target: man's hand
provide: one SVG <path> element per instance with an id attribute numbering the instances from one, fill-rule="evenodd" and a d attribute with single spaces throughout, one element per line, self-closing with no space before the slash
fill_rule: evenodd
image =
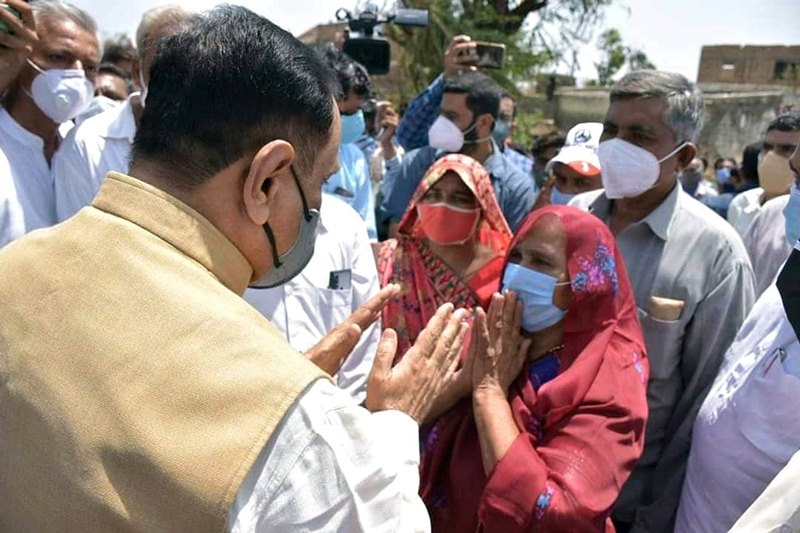
<path id="1" fill-rule="evenodd" d="M 543 185 L 531 210 L 532 211 L 546 206 L 551 205 L 552 199 L 552 190 L 555 184 L 555 177 L 550 177 Z"/>
<path id="2" fill-rule="evenodd" d="M 522 318 L 522 306 L 512 291 L 502 295 L 498 294 L 493 295 L 489 310 L 488 318 L 481 308 L 477 310 L 472 333 L 470 356 L 472 363 L 472 387 L 476 394 L 486 391 L 501 392 L 505 397 L 510 386 L 519 374 L 525 362 L 531 343 L 530 339 L 523 339 L 520 330 Z"/>
<path id="3" fill-rule="evenodd" d="M 20 13 L 20 17 L 7 9 L 0 7 L 0 19 L 8 28 L 9 32 L 0 32 L 0 93 L 4 92 L 16 79 L 29 56 L 38 42 L 38 36 L 36 32 L 35 23 L 31 7 L 28 3 L 22 0 L 4 0 L 6 4 Z"/>
<path id="4" fill-rule="evenodd" d="M 363 332 L 371 325 L 380 318 L 382 310 L 391 299 L 398 295 L 400 290 L 399 286 L 391 284 L 385 287 L 377 294 L 360 307 L 343 322 L 331 331 L 313 347 L 306 352 L 305 356 L 330 375 L 335 375 L 359 341 Z"/>
<path id="5" fill-rule="evenodd" d="M 454 37 L 444 55 L 444 74 L 446 78 L 454 77 L 466 71 L 474 71 L 478 68 L 472 65 L 479 60 L 476 50 L 477 45 L 468 35 L 459 35 Z"/>
<path id="6" fill-rule="evenodd" d="M 396 151 L 393 142 L 394 135 L 399 122 L 399 116 L 393 107 L 392 103 L 388 101 L 381 101 L 376 104 L 377 113 L 376 120 L 379 130 L 378 140 L 383 150 L 383 156 L 386 161 L 396 157 Z"/>
<path id="7" fill-rule="evenodd" d="M 398 365 L 392 368 L 391 364 L 395 356 L 397 341 L 396 333 L 390 329 L 384 331 L 368 381 L 366 405 L 370 411 L 396 409 L 406 413 L 419 423 L 423 422 L 446 382 L 450 380 L 457 366 L 459 354 L 469 326 L 464 321 L 467 312 L 463 309 L 453 312 L 453 305 L 448 303 L 439 308 L 420 335 L 412 348 L 408 350 Z"/>

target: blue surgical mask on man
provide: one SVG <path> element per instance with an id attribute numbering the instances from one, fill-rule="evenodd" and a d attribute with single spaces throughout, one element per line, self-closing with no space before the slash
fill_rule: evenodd
<path id="1" fill-rule="evenodd" d="M 725 185 L 729 183 L 731 178 L 731 172 L 729 168 L 722 167 L 716 170 L 716 176 L 717 182 L 721 185 Z"/>
<path id="2" fill-rule="evenodd" d="M 800 189 L 796 183 L 791 186 L 789 201 L 783 212 L 785 220 L 785 225 L 786 239 L 790 246 L 795 246 L 800 238 Z"/>
<path id="3" fill-rule="evenodd" d="M 341 114 L 341 145 L 353 143 L 365 132 L 366 126 L 364 115 L 362 110 L 359 110 L 352 114 Z"/>
<path id="4" fill-rule="evenodd" d="M 494 128 L 492 132 L 492 136 L 496 144 L 502 147 L 504 145 L 510 134 L 511 128 L 511 123 L 506 120 L 497 119 Z"/>
<path id="5" fill-rule="evenodd" d="M 549 328 L 562 320 L 567 313 L 553 303 L 555 288 L 560 285 L 569 285 L 570 282 L 559 283 L 556 278 L 514 263 L 509 263 L 506 267 L 502 283 L 503 289 L 514 291 L 523 305 L 522 328 L 528 332 L 533 333 Z"/>
<path id="6" fill-rule="evenodd" d="M 560 192 L 557 186 L 554 185 L 551 191 L 551 204 L 556 205 L 568 205 L 571 200 L 577 195 L 575 194 L 568 194 Z"/>

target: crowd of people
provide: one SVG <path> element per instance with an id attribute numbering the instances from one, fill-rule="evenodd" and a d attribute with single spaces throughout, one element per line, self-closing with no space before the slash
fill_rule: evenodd
<path id="1" fill-rule="evenodd" d="M 400 114 L 392 102 L 376 99 L 368 71 L 334 44 L 313 48 L 246 8 L 227 5 L 199 14 L 171 5 L 145 12 L 132 44 L 101 47 L 92 15 L 62 0 L 5 0 L 0 37 L 0 518 L 1 531 L 574 531 L 667 532 L 777 531 L 800 526 L 800 423 L 795 411 L 800 385 L 800 111 L 781 110 L 740 157 L 706 158 L 696 143 L 704 120 L 701 89 L 679 74 L 653 70 L 630 71 L 611 87 L 606 119 L 540 135 L 529 148 L 511 143 L 518 111 L 516 99 L 473 65 L 477 44 L 467 35 L 454 36 L 443 58 L 444 69 Z"/>

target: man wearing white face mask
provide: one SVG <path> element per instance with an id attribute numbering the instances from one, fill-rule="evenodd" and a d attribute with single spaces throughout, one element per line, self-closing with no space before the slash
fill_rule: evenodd
<path id="1" fill-rule="evenodd" d="M 140 76 L 138 83 L 145 87 L 144 93 L 132 93 L 122 105 L 91 118 L 80 124 L 68 134 L 53 161 L 52 171 L 55 189 L 56 212 L 58 221 L 63 221 L 72 216 L 80 209 L 90 204 L 107 174 L 112 171 L 127 172 L 131 147 L 146 100 L 144 95 L 149 79 L 149 71 L 159 44 L 164 38 L 182 29 L 191 18 L 191 13 L 177 6 L 164 6 L 150 9 L 143 15 L 136 33 L 138 56 L 134 63 L 134 69 Z"/>
<path id="2" fill-rule="evenodd" d="M 50 164 L 65 134 L 72 126 L 72 120 L 90 104 L 94 91 L 93 83 L 100 57 L 100 49 L 95 21 L 83 11 L 69 4 L 55 0 L 41 0 L 30 3 L 39 40 L 7 90 L 0 114 L 0 148 L 9 164 L 10 175 L 15 187 L 15 195 L 10 201 L 16 203 L 22 216 L 15 239 L 32 230 L 49 226 L 56 222 L 55 202 Z"/>
<path id="3" fill-rule="evenodd" d="M 531 176 L 526 176 L 503 155 L 492 136 L 499 114 L 502 93 L 498 85 L 484 74 L 477 72 L 467 72 L 443 81 L 440 114 L 428 131 L 428 145 L 406 153 L 401 163 L 396 160 L 386 160 L 386 172 L 381 185 L 382 202 L 380 208 L 382 222 L 389 221 L 390 225 L 400 220 L 422 178 L 434 161 L 449 153 L 463 153 L 480 162 L 489 173 L 496 198 L 510 227 L 513 231 L 531 210 L 535 195 L 535 185 Z"/>
<path id="4" fill-rule="evenodd" d="M 754 301 L 754 278 L 742 241 L 725 221 L 683 191 L 677 179 L 678 171 L 688 166 L 697 153 L 693 142 L 702 127 L 702 100 L 697 88 L 681 75 L 656 71 L 636 71 L 625 76 L 612 88 L 603 137 L 598 152 L 605 191 L 577 196 L 571 204 L 588 210 L 606 222 L 616 236 L 631 279 L 648 350 L 651 376 L 648 391 L 649 415 L 644 453 L 615 506 L 614 517 L 620 531 L 672 531 L 685 470 L 694 418 L 715 377 L 723 357 Z"/>

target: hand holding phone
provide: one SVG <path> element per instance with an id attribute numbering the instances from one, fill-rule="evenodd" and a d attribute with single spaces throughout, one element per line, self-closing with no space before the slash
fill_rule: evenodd
<path id="1" fill-rule="evenodd" d="M 468 35 L 459 35 L 453 38 L 444 55 L 444 73 L 445 77 L 454 77 L 467 70 L 477 70 L 469 64 L 477 59 L 475 52 L 476 44 Z"/>
<path id="2" fill-rule="evenodd" d="M 11 6 L 5 3 L 0 3 L 0 9 L 4 11 L 9 13 L 21 21 L 21 14 L 15 9 Z M 6 17 L 0 14 L 0 33 L 13 34 L 14 32 L 5 21 Z"/>
<path id="3" fill-rule="evenodd" d="M 5 0 L 0 6 L 0 93 L 4 92 L 16 79 L 25 63 L 26 59 L 30 56 L 38 40 L 32 10 L 29 4 L 22 0 Z"/>
<path id="4" fill-rule="evenodd" d="M 474 64 L 477 68 L 503 69 L 506 48 L 505 44 L 500 43 L 482 42 L 475 42 L 476 47 L 475 50 L 477 58 Z"/>

